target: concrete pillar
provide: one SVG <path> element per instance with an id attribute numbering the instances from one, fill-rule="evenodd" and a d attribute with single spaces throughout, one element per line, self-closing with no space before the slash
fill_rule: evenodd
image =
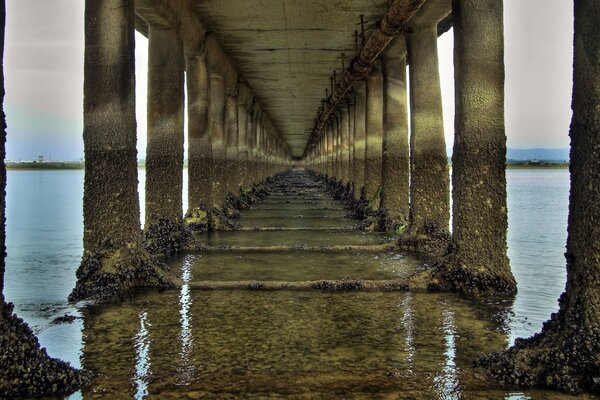
<path id="1" fill-rule="evenodd" d="M 437 47 L 437 26 L 415 28 L 414 32 L 407 36 L 408 54 L 410 66 L 409 72 L 410 78 L 411 131 L 410 146 L 411 161 L 410 196 L 410 232 L 416 235 L 434 230 L 445 232 L 449 231 L 449 173 L 444 134 Z"/>
<path id="2" fill-rule="evenodd" d="M 349 153 L 350 141 L 350 131 L 349 118 L 348 105 L 345 103 L 340 106 L 340 119 L 341 153 L 341 183 L 345 185 L 349 182 L 349 167 L 350 157 Z"/>
<path id="3" fill-rule="evenodd" d="M 192 239 L 183 227 L 182 197 L 183 185 L 184 128 L 184 62 L 183 47 L 177 28 L 163 28 L 150 25 L 148 32 L 149 43 L 147 135 L 145 199 L 145 220 L 144 233 L 147 249 L 154 253 L 172 253 L 178 251 L 183 243 Z"/>
<path id="4" fill-rule="evenodd" d="M 252 116 L 252 128 L 250 132 L 249 142 L 249 153 L 251 170 L 249 172 L 249 179 L 253 185 L 258 183 L 257 170 L 257 136 L 259 128 L 259 117 L 260 111 L 258 106 L 256 103 L 253 105 Z"/>
<path id="5" fill-rule="evenodd" d="M 249 150 L 250 133 L 252 128 L 251 117 L 248 111 L 251 105 L 252 96 L 248 87 L 242 84 L 241 83 L 239 90 L 237 116 L 238 114 L 238 169 L 240 185 L 246 189 L 249 185 L 249 181 L 248 177 L 250 165 L 249 164 L 250 159 Z"/>
<path id="6" fill-rule="evenodd" d="M 227 195 L 235 195 L 238 193 L 242 183 L 240 178 L 239 169 L 239 150 L 238 143 L 239 139 L 238 126 L 238 94 L 228 95 L 226 101 L 225 119 L 226 137 L 227 144 L 226 149 L 226 164 L 225 175 L 227 179 Z"/>
<path id="7" fill-rule="evenodd" d="M 353 168 L 354 192 L 355 200 L 360 200 L 364 188 L 365 180 L 365 169 L 366 125 L 366 82 L 360 84 L 359 82 L 355 89 L 354 139 L 353 144 Z"/>
<path id="8" fill-rule="evenodd" d="M 409 147 L 408 104 L 406 74 L 406 43 L 403 35 L 398 35 L 388 46 L 383 54 L 384 98 L 384 124 L 383 147 L 382 180 L 382 192 L 387 213 L 395 227 L 408 226 L 409 208 Z"/>
<path id="9" fill-rule="evenodd" d="M 210 79 L 210 90 L 209 123 L 212 148 L 213 169 L 212 206 L 217 208 L 221 208 L 227 193 L 226 139 L 225 132 L 225 105 L 226 101 L 225 84 L 225 79 L 221 74 L 211 71 L 209 75 Z"/>
<path id="10" fill-rule="evenodd" d="M 565 291 L 559 299 L 559 309 L 543 326 L 542 332 L 528 339 L 519 339 L 514 346 L 504 352 L 483 357 L 479 361 L 479 365 L 488 366 L 492 377 L 507 383 L 549 388 L 567 392 L 585 391 L 598 393 L 600 341 L 600 297 L 597 292 L 600 279 L 600 223 L 600 158 L 597 153 L 600 146 L 600 68 L 600 23 L 600 3 L 595 0 L 579 0 L 575 3 L 574 76 L 572 107 L 573 113 L 570 132 L 571 143 L 570 164 L 571 180 L 566 257 L 567 281 Z M 468 28 L 479 25 L 465 1 L 460 1 L 458 10 L 461 26 Z M 502 10 L 490 1 L 483 2 L 488 9 L 474 7 L 473 12 L 484 13 L 484 21 L 488 21 L 492 12 L 498 13 Z"/>
<path id="11" fill-rule="evenodd" d="M 86 1 L 85 20 L 84 100 L 84 129 L 85 173 L 83 206 L 84 222 L 84 255 L 77 273 L 78 281 L 69 298 L 74 301 L 86 298 L 106 298 L 115 296 L 135 286 L 148 286 L 165 287 L 172 286 L 171 280 L 143 248 L 141 237 L 139 199 L 137 189 L 137 162 L 135 106 L 134 31 L 135 19 L 133 1 L 113 0 L 98 2 Z"/>
<path id="12" fill-rule="evenodd" d="M 454 47 L 456 107 L 452 178 L 453 188 L 453 240 L 455 262 L 460 265 L 462 274 L 469 270 L 475 276 L 489 275 L 489 280 L 475 279 L 480 288 L 471 288 L 472 282 L 456 282 L 465 291 L 492 289 L 511 292 L 516 291 L 516 283 L 511 273 L 507 253 L 507 215 L 505 166 L 506 162 L 506 141 L 504 119 L 504 76 L 503 6 L 501 1 L 484 0 L 482 5 L 459 1 L 454 12 Z"/>
<path id="13" fill-rule="evenodd" d="M 354 96 L 352 95 L 348 105 L 348 116 L 349 132 L 348 155 L 348 181 L 350 184 L 350 190 L 354 191 L 354 145 L 355 117 L 355 113 Z"/>
<path id="14" fill-rule="evenodd" d="M 334 171 L 335 167 L 334 163 L 335 157 L 333 149 L 334 141 L 334 131 L 333 124 L 330 119 L 326 126 L 327 126 L 327 145 L 326 143 L 327 149 L 326 148 L 327 156 L 327 176 L 330 178 L 334 177 Z"/>
<path id="15" fill-rule="evenodd" d="M 210 92 L 209 87 L 209 76 L 205 53 L 188 55 L 186 59 L 187 89 L 188 103 L 188 209 L 186 215 L 186 223 L 193 229 L 207 228 L 208 221 L 207 212 L 212 206 L 212 173 L 213 169 L 212 156 L 212 146 L 208 121 Z"/>
<path id="16" fill-rule="evenodd" d="M 366 127 L 365 168 L 365 192 L 366 198 L 372 210 L 376 210 L 379 205 L 382 175 L 383 104 L 383 79 L 381 65 L 381 61 L 376 61 L 373 66 L 367 80 Z"/>
<path id="17" fill-rule="evenodd" d="M 342 168 L 341 157 L 342 152 L 341 149 L 341 118 L 339 112 L 336 112 L 333 117 L 334 139 L 334 166 L 334 175 L 337 181 L 337 182 L 341 182 L 341 172 Z"/>

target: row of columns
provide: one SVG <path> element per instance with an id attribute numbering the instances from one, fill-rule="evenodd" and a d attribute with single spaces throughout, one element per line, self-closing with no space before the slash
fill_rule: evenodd
<path id="1" fill-rule="evenodd" d="M 289 151 L 247 86 L 201 28 L 189 36 L 189 17 L 193 12 L 181 13 L 174 23 L 168 23 L 169 19 L 148 18 L 148 124 L 146 166 L 146 206 L 144 233 L 140 235 L 140 215 L 137 182 L 134 51 L 135 8 L 133 0 L 87 0 L 85 12 L 84 117 L 85 177 L 84 196 L 84 257 L 78 273 L 78 284 L 71 296 L 72 300 L 93 296 L 105 297 L 133 286 L 170 286 L 172 281 L 146 253 L 176 251 L 191 239 L 188 222 L 207 217 L 211 209 L 223 209 L 229 196 L 240 196 L 240 189 L 247 189 L 291 165 Z M 184 115 L 188 116 L 188 208 L 185 220 L 182 205 L 184 153 Z M 188 103 L 187 111 L 184 102 L 186 88 Z"/>
<path id="2" fill-rule="evenodd" d="M 146 232 L 152 232 L 157 224 L 184 225 L 182 205 L 182 180 L 184 145 L 184 71 L 187 71 L 188 115 L 188 128 L 189 142 L 188 153 L 189 183 L 187 216 L 193 221 L 203 212 L 212 208 L 221 209 L 229 197 L 239 195 L 240 187 L 248 188 L 286 167 L 290 161 L 286 147 L 255 100 L 248 86 L 239 79 L 236 73 L 231 73 L 232 67 L 224 68 L 224 57 L 215 50 L 215 43 L 202 43 L 192 48 L 186 48 L 179 26 L 165 27 L 150 22 L 148 32 L 149 60 L 148 99 L 148 144 L 146 158 Z"/>
<path id="3" fill-rule="evenodd" d="M 397 233 L 403 233 L 404 238 L 416 239 L 448 235 L 450 216 L 450 190 L 449 169 L 444 132 L 437 48 L 438 22 L 447 15 L 441 15 L 429 24 L 414 23 L 411 32 L 397 36 L 373 65 L 368 76 L 355 90 L 350 99 L 329 122 L 319 141 L 308 154 L 308 164 L 317 171 L 353 188 L 355 200 L 366 202 L 372 211 L 384 210 L 393 222 Z M 485 12 L 480 12 L 479 7 L 454 7 L 455 20 L 469 22 L 454 29 L 455 43 L 456 116 L 453 161 L 453 253 L 459 263 L 483 269 L 496 277 L 500 276 L 508 292 L 515 289 L 506 254 L 507 211 L 506 206 L 504 112 L 503 14 L 502 2 L 486 1 Z M 352 154 L 351 175 L 343 173 L 347 158 L 339 158 L 330 144 L 345 136 L 336 128 L 339 124 L 338 115 L 354 115 L 353 139 L 347 152 Z M 407 81 L 407 62 L 410 66 Z"/>

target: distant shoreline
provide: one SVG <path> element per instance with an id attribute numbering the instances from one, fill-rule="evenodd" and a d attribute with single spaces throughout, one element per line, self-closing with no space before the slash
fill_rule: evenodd
<path id="1" fill-rule="evenodd" d="M 6 163 L 6 168 L 9 170 L 77 170 L 84 169 L 84 162 L 70 162 L 10 162 Z M 510 163 L 506 165 L 507 169 L 565 169 L 569 167 L 569 163 L 551 163 L 533 164 L 524 162 L 522 163 Z M 145 168 L 144 161 L 137 164 L 139 168 Z"/>

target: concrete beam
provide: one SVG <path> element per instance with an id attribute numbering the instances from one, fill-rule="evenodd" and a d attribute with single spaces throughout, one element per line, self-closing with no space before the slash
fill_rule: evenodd
<path id="1" fill-rule="evenodd" d="M 149 25 L 162 28 L 174 28 L 180 26 L 180 21 L 179 12 L 172 7 L 182 4 L 180 1 L 157 0 L 135 0 L 135 12 L 140 17 Z"/>

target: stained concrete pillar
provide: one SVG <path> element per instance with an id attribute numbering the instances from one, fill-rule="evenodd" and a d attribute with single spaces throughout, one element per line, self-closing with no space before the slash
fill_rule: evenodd
<path id="1" fill-rule="evenodd" d="M 574 2 L 574 66 L 572 108 L 573 112 L 570 131 L 571 145 L 570 162 L 571 184 L 569 206 L 567 249 L 565 254 L 567 277 L 565 292 L 559 297 L 559 310 L 543 325 L 542 332 L 528 339 L 518 339 L 513 346 L 504 352 L 489 355 L 479 360 L 479 364 L 488 367 L 493 378 L 512 384 L 550 388 L 567 392 L 587 391 L 595 393 L 599 392 L 600 370 L 600 297 L 597 289 L 600 278 L 600 223 L 600 158 L 597 153 L 600 146 L 600 26 L 600 3 L 595 0 L 579 0 Z M 484 21 L 488 21 L 487 15 L 498 8 L 489 1 L 483 2 L 488 9 L 472 6 L 470 1 L 457 3 L 461 26 L 468 27 L 479 24 L 466 5 L 473 7 L 473 12 L 484 13 Z"/>
<path id="2" fill-rule="evenodd" d="M 366 114 L 365 179 L 365 192 L 366 198 L 372 210 L 377 209 L 379 205 L 382 176 L 383 116 L 383 79 L 381 65 L 381 61 L 376 61 L 373 66 L 367 78 L 367 91 Z"/>
<path id="3" fill-rule="evenodd" d="M 133 1 L 111 0 L 99 2 L 86 0 L 85 21 L 84 91 L 84 131 L 85 171 L 83 209 L 84 219 L 84 255 L 78 271 L 76 287 L 68 298 L 72 301 L 88 298 L 106 298 L 115 296 L 136 286 L 172 287 L 171 279 L 143 248 L 140 226 L 139 196 L 137 190 L 137 163 L 135 101 L 134 36 L 135 18 Z"/>
<path id="4" fill-rule="evenodd" d="M 248 111 L 251 105 L 252 97 L 249 88 L 245 85 L 241 83 L 239 90 L 237 115 L 238 121 L 238 169 L 240 184 L 241 187 L 247 188 L 249 185 L 248 175 L 250 166 L 249 165 L 249 138 L 252 126 L 251 117 Z"/>
<path id="5" fill-rule="evenodd" d="M 178 251 L 185 242 L 192 239 L 183 226 L 182 198 L 183 188 L 184 126 L 184 64 L 183 45 L 176 27 L 163 28 L 150 25 L 148 31 L 148 92 L 146 170 L 145 195 L 145 220 L 144 233 L 147 249 L 154 253 L 172 253 Z"/>
<path id="6" fill-rule="evenodd" d="M 327 145 L 326 143 L 327 149 L 326 148 L 327 156 L 327 176 L 330 178 L 334 177 L 335 165 L 334 163 L 335 159 L 335 155 L 333 150 L 334 142 L 334 130 L 332 120 L 327 123 Z"/>
<path id="7" fill-rule="evenodd" d="M 349 167 L 350 157 L 349 153 L 350 143 L 350 132 L 349 117 L 348 106 L 346 103 L 341 105 L 340 110 L 340 128 L 341 146 L 340 144 L 341 152 L 341 183 L 345 185 L 349 182 Z"/>
<path id="8" fill-rule="evenodd" d="M 334 139 L 334 145 L 333 149 L 334 153 L 334 175 L 337 181 L 337 182 L 341 182 L 341 171 L 342 167 L 341 162 L 341 118 L 339 112 L 336 112 L 333 117 Z"/>
<path id="9" fill-rule="evenodd" d="M 227 193 L 227 176 L 226 153 L 225 117 L 226 97 L 225 80 L 224 76 L 216 72 L 210 71 L 210 86 L 209 124 L 212 149 L 213 171 L 212 179 L 212 207 L 221 208 Z"/>
<path id="10" fill-rule="evenodd" d="M 227 144 L 226 149 L 226 163 L 227 195 L 235 195 L 237 194 L 242 183 L 241 182 L 239 171 L 239 152 L 238 143 L 239 139 L 238 122 L 238 98 L 237 93 L 227 96 L 226 102 L 225 117 L 226 140 Z"/>
<path id="11" fill-rule="evenodd" d="M 387 214 L 394 226 L 401 229 L 408 225 L 409 209 L 409 141 L 407 85 L 406 78 L 406 43 L 403 35 L 398 35 L 384 51 L 382 59 L 384 82 L 384 125 L 382 175 L 382 194 Z"/>
<path id="12" fill-rule="evenodd" d="M 252 110 L 252 128 L 250 132 L 249 142 L 249 153 L 251 170 L 249 172 L 249 177 L 252 184 L 258 184 L 257 173 L 257 137 L 259 128 L 260 114 L 260 110 L 257 104 L 255 103 Z"/>
<path id="13" fill-rule="evenodd" d="M 186 214 L 186 222 L 192 229 L 206 229 L 208 222 L 207 211 L 212 207 L 212 173 L 213 169 L 212 154 L 212 146 L 208 121 L 210 96 L 208 67 L 205 53 L 187 55 L 186 63 L 188 109 L 188 210 Z"/>
<path id="14" fill-rule="evenodd" d="M 354 130 L 353 153 L 353 168 L 354 192 L 355 200 L 359 200 L 364 191 L 365 179 L 365 169 L 366 127 L 366 82 L 355 86 L 355 99 Z"/>
<path id="15" fill-rule="evenodd" d="M 507 211 L 505 170 L 506 166 L 506 142 L 504 118 L 504 78 L 503 1 L 484 0 L 477 3 L 458 1 L 453 12 L 454 32 L 455 94 L 455 133 L 452 176 L 453 190 L 453 229 L 452 240 L 455 250 L 453 256 L 463 275 L 469 271 L 476 278 L 473 283 L 462 279 L 455 283 L 465 291 L 489 289 L 512 292 L 516 290 L 516 283 L 511 273 L 507 253 Z"/>
<path id="16" fill-rule="evenodd" d="M 409 72 L 410 86 L 411 124 L 410 150 L 411 158 L 410 200 L 410 233 L 417 235 L 434 231 L 447 232 L 449 228 L 449 179 L 448 164 L 444 134 L 437 47 L 437 25 L 429 27 L 416 27 L 413 33 L 407 35 L 408 54 L 410 66 Z"/>
<path id="17" fill-rule="evenodd" d="M 349 132 L 348 155 L 348 181 L 350 185 L 350 190 L 354 191 L 354 145 L 355 117 L 355 113 L 354 96 L 352 93 L 348 106 L 348 122 Z"/>

